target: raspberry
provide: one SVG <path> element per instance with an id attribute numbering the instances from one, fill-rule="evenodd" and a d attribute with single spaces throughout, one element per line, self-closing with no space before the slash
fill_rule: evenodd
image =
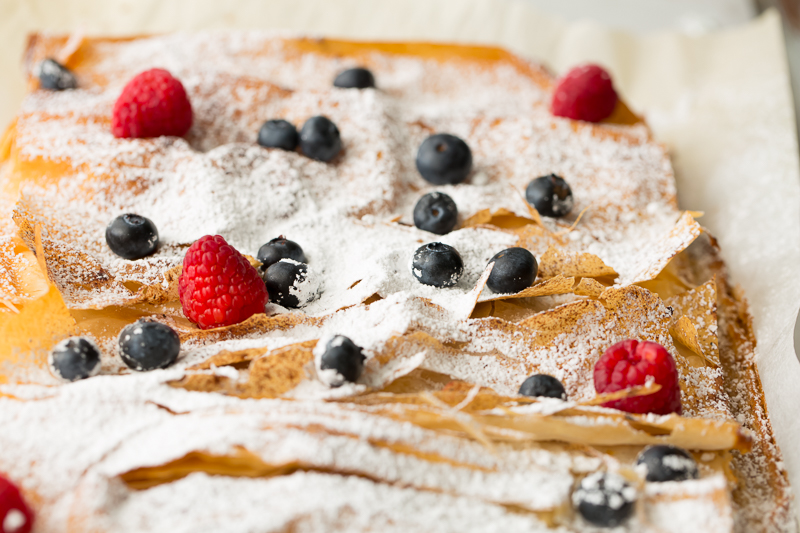
<path id="1" fill-rule="evenodd" d="M 228 244 L 222 236 L 208 236 L 203 237 L 191 245 L 184 258 L 182 273 L 179 280 L 179 294 L 184 313 L 188 318 L 202 329 L 207 329 L 235 324 L 245 320 L 254 314 L 263 312 L 268 299 L 267 289 L 257 271 L 244 256 Z"/>
<path id="2" fill-rule="evenodd" d="M 661 385 L 661 389 L 654 394 L 606 402 L 604 406 L 632 413 L 651 413 L 660 414 L 681 413 L 679 378 L 674 359 L 662 345 L 652 342 L 629 339 L 618 343 L 608 348 L 596 364 L 594 370 L 594 380 L 595 388 L 598 393 L 610 393 L 634 386 L 644 385 L 648 376 L 652 376 L 657 384 Z"/>
<path id="3" fill-rule="evenodd" d="M 112 121 L 112 133 L 117 138 L 139 138 L 165 136 L 183 136 L 190 130 L 193 118 L 191 103 L 182 84 L 167 71 L 162 69 L 152 69 L 140 73 L 128 82 L 114 105 Z"/>
<path id="4" fill-rule="evenodd" d="M 551 111 L 553 115 L 578 120 L 582 120 L 590 122 L 599 122 L 611 115 L 616 105 L 618 98 L 609 75 L 604 69 L 596 65 L 585 65 L 572 69 L 557 81 L 551 104 Z"/>
<path id="5" fill-rule="evenodd" d="M 30 533 L 34 520 L 34 516 L 33 512 L 24 500 L 18 488 L 11 482 L 2 476 L 0 476 L 0 533 Z"/>

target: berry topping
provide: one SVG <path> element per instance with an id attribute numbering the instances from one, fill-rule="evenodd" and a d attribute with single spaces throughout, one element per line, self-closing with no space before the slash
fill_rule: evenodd
<path id="1" fill-rule="evenodd" d="M 591 122 L 599 122 L 611 115 L 617 103 L 618 98 L 610 76 L 604 69 L 596 65 L 585 65 L 572 69 L 557 81 L 553 94 L 551 105 L 551 112 L 556 116 Z"/>
<path id="2" fill-rule="evenodd" d="M 494 265 L 487 281 L 487 285 L 494 293 L 509 294 L 518 293 L 532 285 L 538 273 L 538 264 L 532 253 L 526 249 L 518 247 L 513 247 L 502 251 L 493 256 L 489 263 Z"/>
<path id="3" fill-rule="evenodd" d="M 290 259 L 302 263 L 308 262 L 302 248 L 295 242 L 287 239 L 283 236 L 278 236 L 259 248 L 257 258 L 262 264 L 261 269 L 265 270 L 270 266 L 282 259 Z"/>
<path id="4" fill-rule="evenodd" d="M 572 192 L 570 187 L 564 179 L 554 174 L 540 177 L 533 180 L 527 186 L 525 195 L 527 202 L 531 205 L 538 211 L 540 215 L 550 217 L 562 217 L 570 213 L 573 207 L 574 203 Z"/>
<path id="5" fill-rule="evenodd" d="M 366 68 L 357 67 L 343 71 L 337 75 L 333 83 L 334 86 L 340 88 L 355 88 L 359 89 L 370 88 L 375 88 L 375 82 L 373 74 Z"/>
<path id="6" fill-rule="evenodd" d="M 466 179 L 472 167 L 472 154 L 470 148 L 461 138 L 448 134 L 436 134 L 428 137 L 419 147 L 416 158 L 417 169 L 425 180 L 435 185 L 459 184 Z"/>
<path id="7" fill-rule="evenodd" d="M 630 339 L 618 343 L 608 348 L 595 365 L 594 370 L 594 380 L 595 388 L 598 393 L 610 393 L 635 386 L 644 385 L 649 377 L 653 378 L 656 384 L 661 386 L 660 390 L 652 394 L 607 402 L 603 406 L 633 413 L 651 413 L 660 414 L 681 413 L 679 378 L 674 359 L 664 347 L 657 343 Z"/>
<path id="8" fill-rule="evenodd" d="M 597 526 L 604 527 L 615 527 L 621 524 L 633 514 L 634 506 L 636 499 L 636 490 L 619 475 L 611 473 L 596 472 L 582 479 L 578 488 L 572 493 L 572 500 L 578 511 L 585 520 Z"/>
<path id="9" fill-rule="evenodd" d="M 299 142 L 299 135 L 294 125 L 285 120 L 277 119 L 279 120 L 269 120 L 264 123 L 259 131 L 257 141 L 260 146 L 271 148 L 279 148 L 285 150 L 291 151 L 295 150 Z"/>
<path id="10" fill-rule="evenodd" d="M 49 355 L 49 361 L 51 369 L 56 376 L 67 381 L 75 381 L 87 378 L 98 373 L 100 369 L 100 354 L 96 345 L 88 339 L 81 337 L 72 337 L 57 344 Z"/>
<path id="11" fill-rule="evenodd" d="M 77 81 L 73 73 L 64 66 L 55 60 L 47 58 L 39 63 L 36 73 L 40 81 L 40 88 L 59 91 L 63 90 L 74 89 L 77 87 Z"/>
<path id="12" fill-rule="evenodd" d="M 119 338 L 120 355 L 124 363 L 133 370 L 140 371 L 147 371 L 168 367 L 177 359 L 180 349 L 180 341 L 176 332 L 168 326 L 158 322 L 140 320 L 132 324 L 127 325 L 121 332 Z"/>
<path id="13" fill-rule="evenodd" d="M 532 397 L 542 397 L 557 398 L 563 400 L 567 400 L 567 395 L 563 385 L 559 380 L 552 376 L 544 374 L 536 374 L 527 378 L 522 384 L 519 390 L 520 395 Z"/>
<path id="14" fill-rule="evenodd" d="M 698 467 L 696 462 L 689 453 L 682 449 L 671 445 L 653 445 L 647 447 L 638 455 L 636 464 L 644 466 L 646 473 L 646 480 L 652 482 L 681 481 L 699 478 Z"/>
<path id="15" fill-rule="evenodd" d="M 319 341 L 314 351 L 319 361 L 319 377 L 331 387 L 337 387 L 347 382 L 356 382 L 363 371 L 365 358 L 360 347 L 355 344 L 347 337 L 337 334 L 326 343 Z"/>
<path id="16" fill-rule="evenodd" d="M 463 272 L 464 266 L 462 258 L 456 249 L 448 245 L 438 242 L 434 242 L 422 246 L 416 250 L 412 262 L 412 272 L 419 282 L 439 288 L 455 286 Z"/>
<path id="17" fill-rule="evenodd" d="M 291 259 L 282 259 L 267 268 L 264 274 L 264 281 L 271 301 L 288 308 L 297 308 L 309 302 L 310 298 L 304 294 L 303 287 L 307 279 L 308 265 Z"/>
<path id="18" fill-rule="evenodd" d="M 417 228 L 440 235 L 450 232 L 456 225 L 458 212 L 456 204 L 450 196 L 446 194 L 438 192 L 432 192 L 421 197 L 415 206 L 413 215 L 414 219 L 414 223 Z"/>
<path id="19" fill-rule="evenodd" d="M 222 236 L 203 236 L 187 250 L 183 263 L 183 268 L 179 281 L 179 292 L 184 314 L 202 329 L 206 329 L 231 325 L 241 322 L 255 314 L 263 312 L 268 299 L 267 291 L 257 271 L 244 256 L 228 244 Z"/>
<path id="20" fill-rule="evenodd" d="M 0 533 L 30 533 L 32 529 L 34 520 L 34 516 L 33 512 L 24 500 L 20 490 L 10 481 L 0 474 Z"/>
<path id="21" fill-rule="evenodd" d="M 337 154 L 341 151 L 342 145 L 339 131 L 335 124 L 329 119 L 323 116 L 316 116 L 307 120 L 301 128 L 299 141 L 302 152 L 308 157 L 324 162 L 328 162 L 335 158 Z"/>
<path id="22" fill-rule="evenodd" d="M 128 82 L 114 105 L 112 120 L 112 133 L 117 138 L 142 138 L 164 136 L 184 136 L 189 130 L 193 121 L 192 107 L 183 85 L 167 71 L 162 69 L 152 69 L 140 73 Z"/>
<path id="23" fill-rule="evenodd" d="M 116 218 L 107 226 L 105 235 L 108 246 L 115 254 L 125 259 L 133 260 L 142 258 L 154 253 L 158 246 L 159 237 L 156 226 L 150 219 L 134 214 L 123 214 Z"/>

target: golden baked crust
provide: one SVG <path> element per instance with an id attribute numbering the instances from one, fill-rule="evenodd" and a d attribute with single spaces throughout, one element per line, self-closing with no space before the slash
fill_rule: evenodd
<path id="1" fill-rule="evenodd" d="M 0 321 L 0 382 L 29 382 L 7 390 L 16 397 L 33 396 L 45 423 L 65 408 L 68 394 L 95 394 L 118 405 L 143 433 L 127 443 L 126 423 L 109 430 L 109 445 L 85 461 L 86 473 L 73 479 L 70 490 L 47 489 L 35 467 L 30 472 L 30 490 L 43 493 L 37 506 L 54 521 L 67 500 L 81 498 L 59 530 L 112 530 L 122 527 L 126 504 L 108 496 L 119 488 L 130 502 L 162 490 L 173 497 L 207 482 L 229 496 L 237 478 L 255 478 L 250 489 L 277 496 L 284 481 L 302 486 L 284 505 L 296 512 L 279 524 L 285 530 L 314 522 L 320 530 L 342 530 L 372 511 L 352 507 L 358 497 L 419 498 L 434 509 L 466 502 L 510 528 L 584 530 L 568 501 L 573 481 L 598 468 L 619 471 L 636 483 L 642 497 L 631 528 L 643 531 L 686 530 L 678 515 L 707 531 L 790 531 L 793 505 L 752 357 L 755 341 L 743 297 L 732 289 L 714 243 L 691 213 L 678 210 L 670 161 L 642 121 L 621 102 L 606 123 L 594 125 L 550 117 L 545 100 L 554 78 L 543 68 L 496 48 L 420 43 L 367 43 L 254 34 L 219 34 L 109 39 L 33 35 L 25 59 L 31 94 L 0 143 L 1 211 L 6 237 L 0 243 L 0 301 L 8 307 Z M 194 186 L 221 196 L 240 186 L 223 181 L 258 174 L 273 192 L 311 183 L 286 201 L 300 204 L 319 187 L 341 208 L 329 229 L 312 213 L 268 202 L 264 226 L 301 231 L 300 218 L 322 236 L 300 234 L 319 250 L 310 265 L 326 269 L 326 291 L 313 305 L 296 313 L 276 308 L 234 326 L 201 331 L 182 316 L 176 290 L 182 253 L 200 231 L 167 210 L 193 208 L 175 195 L 170 206 L 160 196 Z M 453 292 L 423 292 L 387 266 L 387 277 L 335 262 L 336 232 L 408 252 L 430 236 L 407 226 L 409 202 L 430 188 L 415 177 L 409 156 L 421 137 L 451 127 L 470 141 L 478 170 L 469 183 L 446 189 L 457 198 L 462 219 L 452 238 L 472 255 L 470 278 Z M 675 356 L 682 379 L 683 416 L 634 416 L 598 407 L 590 372 L 605 346 L 626 337 L 659 341 Z M 115 140 L 108 133 L 109 107 L 124 82 L 141 69 L 162 60 L 183 79 L 195 108 L 195 124 L 185 140 Z M 343 133 L 346 153 L 329 166 L 251 146 L 259 122 L 277 115 L 300 122 L 321 110 L 333 116 Z M 140 317 L 154 317 L 178 330 L 185 352 L 178 368 L 156 379 L 129 375 L 117 361 L 114 344 L 120 328 Z M 367 369 L 360 385 L 331 392 L 316 387 L 312 350 L 324 333 L 370 328 Z M 99 231 L 114 212 L 153 200 L 168 235 L 156 256 L 137 262 L 114 261 Z M 75 332 L 92 336 L 104 350 L 104 376 L 39 397 L 35 383 L 50 383 L 44 364 L 50 346 Z M 642 446 L 660 441 L 690 448 L 701 465 L 702 479 L 674 487 L 646 485 L 631 466 Z M 532 250 L 540 261 L 539 281 L 521 294 L 497 296 L 484 289 L 488 272 L 482 270 L 493 249 L 514 244 Z M 566 172 L 577 198 L 576 211 L 565 221 L 544 220 L 517 196 L 528 179 L 550 171 Z M 58 57 L 78 74 L 82 90 L 53 96 L 38 89 L 33 67 L 44 57 Z M 520 382 L 535 371 L 559 375 L 572 401 L 559 407 L 514 396 Z M 331 72 L 358 63 L 384 74 L 375 96 L 330 92 Z M 354 495 L 327 514 L 299 505 L 314 483 L 331 483 L 327 495 L 353 483 Z M 222 217 L 211 226 L 247 254 L 262 237 Z M 37 459 L 38 447 L 0 461 L 0 470 L 23 472 L 11 462 Z M 24 400 L 3 398 L 12 427 Z M 412 528 L 401 506 L 379 511 Z M 234 190 L 222 208 L 243 207 Z M 443 515 L 435 525 L 445 530 L 457 520 Z M 39 462 L 59 469 L 64 463 L 48 455 Z M 103 425 L 84 419 L 90 437 Z M 634 396 L 654 391 L 647 387 L 623 393 Z M 216 423 L 231 435 L 212 435 Z M 254 191 L 253 202 L 270 200 Z"/>

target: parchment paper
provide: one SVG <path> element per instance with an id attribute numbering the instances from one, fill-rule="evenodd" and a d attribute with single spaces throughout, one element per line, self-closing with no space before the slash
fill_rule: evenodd
<path id="1" fill-rule="evenodd" d="M 0 0 L 0 125 L 11 119 L 24 90 L 18 66 L 27 32 L 35 30 L 73 31 L 81 29 L 91 34 L 122 34 L 215 28 L 278 28 L 336 36 L 371 39 L 418 39 L 499 44 L 549 65 L 558 73 L 578 62 L 592 60 L 609 67 L 624 98 L 638 111 L 645 113 L 657 137 L 672 150 L 682 208 L 706 212 L 700 221 L 718 238 L 735 283 L 741 284 L 750 303 L 758 341 L 758 363 L 777 440 L 782 449 L 793 485 L 800 488 L 800 366 L 794 352 L 792 335 L 800 299 L 800 171 L 791 94 L 779 19 L 773 11 L 743 27 L 694 38 L 670 33 L 637 36 L 611 31 L 590 23 L 570 24 L 538 13 L 523 0 L 418 0 L 382 2 L 374 0 L 246 0 L 235 1 L 163 0 Z"/>

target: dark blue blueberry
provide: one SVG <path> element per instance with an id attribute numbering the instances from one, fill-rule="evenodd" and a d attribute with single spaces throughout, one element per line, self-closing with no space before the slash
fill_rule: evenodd
<path id="1" fill-rule="evenodd" d="M 307 120 L 300 131 L 300 146 L 303 154 L 310 158 L 325 162 L 332 161 L 341 150 L 342 146 L 339 131 L 335 124 L 329 119 L 323 116 L 316 116 Z"/>
<path id="2" fill-rule="evenodd" d="M 434 242 L 422 246 L 416 250 L 412 262 L 412 273 L 421 283 L 439 288 L 455 286 L 463 272 L 464 266 L 463 261 L 457 250 L 450 246 L 439 242 Z"/>
<path id="3" fill-rule="evenodd" d="M 582 479 L 580 485 L 572 494 L 573 503 L 583 518 L 592 524 L 602 527 L 615 527 L 623 523 L 633 514 L 636 497 L 636 490 L 619 475 L 611 473 L 597 472 Z"/>
<path id="4" fill-rule="evenodd" d="M 653 445 L 647 447 L 638 455 L 636 465 L 643 465 L 646 469 L 646 480 L 651 482 L 680 481 L 692 479 L 697 479 L 699 475 L 697 463 L 687 451 L 671 445 Z"/>
<path id="5" fill-rule="evenodd" d="M 336 335 L 326 345 L 320 359 L 320 370 L 326 370 L 331 369 L 336 371 L 341 377 L 340 379 L 329 380 L 329 385 L 336 387 L 342 385 L 344 381 L 349 382 L 356 382 L 363 371 L 365 358 L 360 347 L 353 343 L 350 338 L 340 335 Z"/>
<path id="6" fill-rule="evenodd" d="M 564 179 L 554 174 L 540 177 L 533 180 L 529 183 L 526 189 L 526 201 L 538 211 L 540 215 L 550 217 L 562 217 L 570 213 L 573 207 L 574 203 L 573 195 L 570 187 Z"/>
<path id="7" fill-rule="evenodd" d="M 167 325 L 153 321 L 140 320 L 125 327 L 121 332 L 119 338 L 120 355 L 124 363 L 133 370 L 140 371 L 147 371 L 167 367 L 174 363 L 180 353 L 180 341 L 176 332 Z"/>
<path id="8" fill-rule="evenodd" d="M 419 147 L 416 158 L 416 167 L 424 179 L 435 185 L 458 184 L 464 181 L 470 173 L 472 166 L 472 154 L 470 148 L 461 138 L 448 134 L 436 134 L 428 137 Z"/>
<path id="9" fill-rule="evenodd" d="M 566 401 L 567 395 L 563 385 L 559 380 L 552 376 L 544 374 L 536 374 L 527 378 L 522 384 L 519 390 L 519 394 L 530 397 L 542 397 L 557 398 Z"/>
<path id="10" fill-rule="evenodd" d="M 355 88 L 359 89 L 370 88 L 375 88 L 375 82 L 373 74 L 366 68 L 357 67 L 342 71 L 342 72 L 337 75 L 333 83 L 335 87 L 344 88 Z"/>
<path id="11" fill-rule="evenodd" d="M 39 65 L 37 70 L 41 88 L 58 91 L 70 89 L 75 89 L 77 86 L 77 81 L 73 73 L 61 64 L 53 59 L 45 59 Z"/>
<path id="12" fill-rule="evenodd" d="M 49 362 L 54 374 L 60 378 L 69 381 L 75 381 L 87 378 L 96 374 L 100 369 L 100 354 L 97 347 L 88 339 L 80 337 L 72 337 L 57 344 L 49 356 Z"/>
<path id="13" fill-rule="evenodd" d="M 490 261 L 494 266 L 487 281 L 487 285 L 494 293 L 509 294 L 517 293 L 531 286 L 536 278 L 538 271 L 538 264 L 532 253 L 525 248 L 514 247 L 502 251 L 493 256 Z"/>
<path id="14" fill-rule="evenodd" d="M 106 229 L 105 235 L 108 246 L 116 255 L 126 259 L 133 260 L 145 257 L 155 252 L 158 246 L 158 231 L 153 222 L 147 218 L 134 214 L 124 214 L 113 220 Z"/>
<path id="15" fill-rule="evenodd" d="M 271 148 L 279 148 L 284 150 L 293 151 L 297 146 L 299 142 L 299 135 L 294 125 L 285 120 L 278 119 L 276 120 L 269 120 L 264 123 L 259 131 L 257 141 L 260 146 Z"/>
<path id="16" fill-rule="evenodd" d="M 262 272 L 282 259 L 291 259 L 300 263 L 306 263 L 308 262 L 302 249 L 296 242 L 289 240 L 282 236 L 271 240 L 259 248 L 257 258 L 261 263 Z"/>
<path id="17" fill-rule="evenodd" d="M 297 287 L 306 280 L 308 268 L 305 263 L 300 263 L 287 260 L 281 260 L 267 267 L 263 277 L 265 281 L 269 296 L 269 301 L 280 305 L 287 308 L 297 308 L 306 303 L 305 301 L 301 302 L 297 294 Z"/>
<path id="18" fill-rule="evenodd" d="M 415 226 L 420 229 L 440 235 L 450 232 L 456 225 L 458 212 L 456 204 L 450 196 L 446 194 L 438 192 L 432 192 L 421 197 L 415 206 L 413 216 Z"/>

